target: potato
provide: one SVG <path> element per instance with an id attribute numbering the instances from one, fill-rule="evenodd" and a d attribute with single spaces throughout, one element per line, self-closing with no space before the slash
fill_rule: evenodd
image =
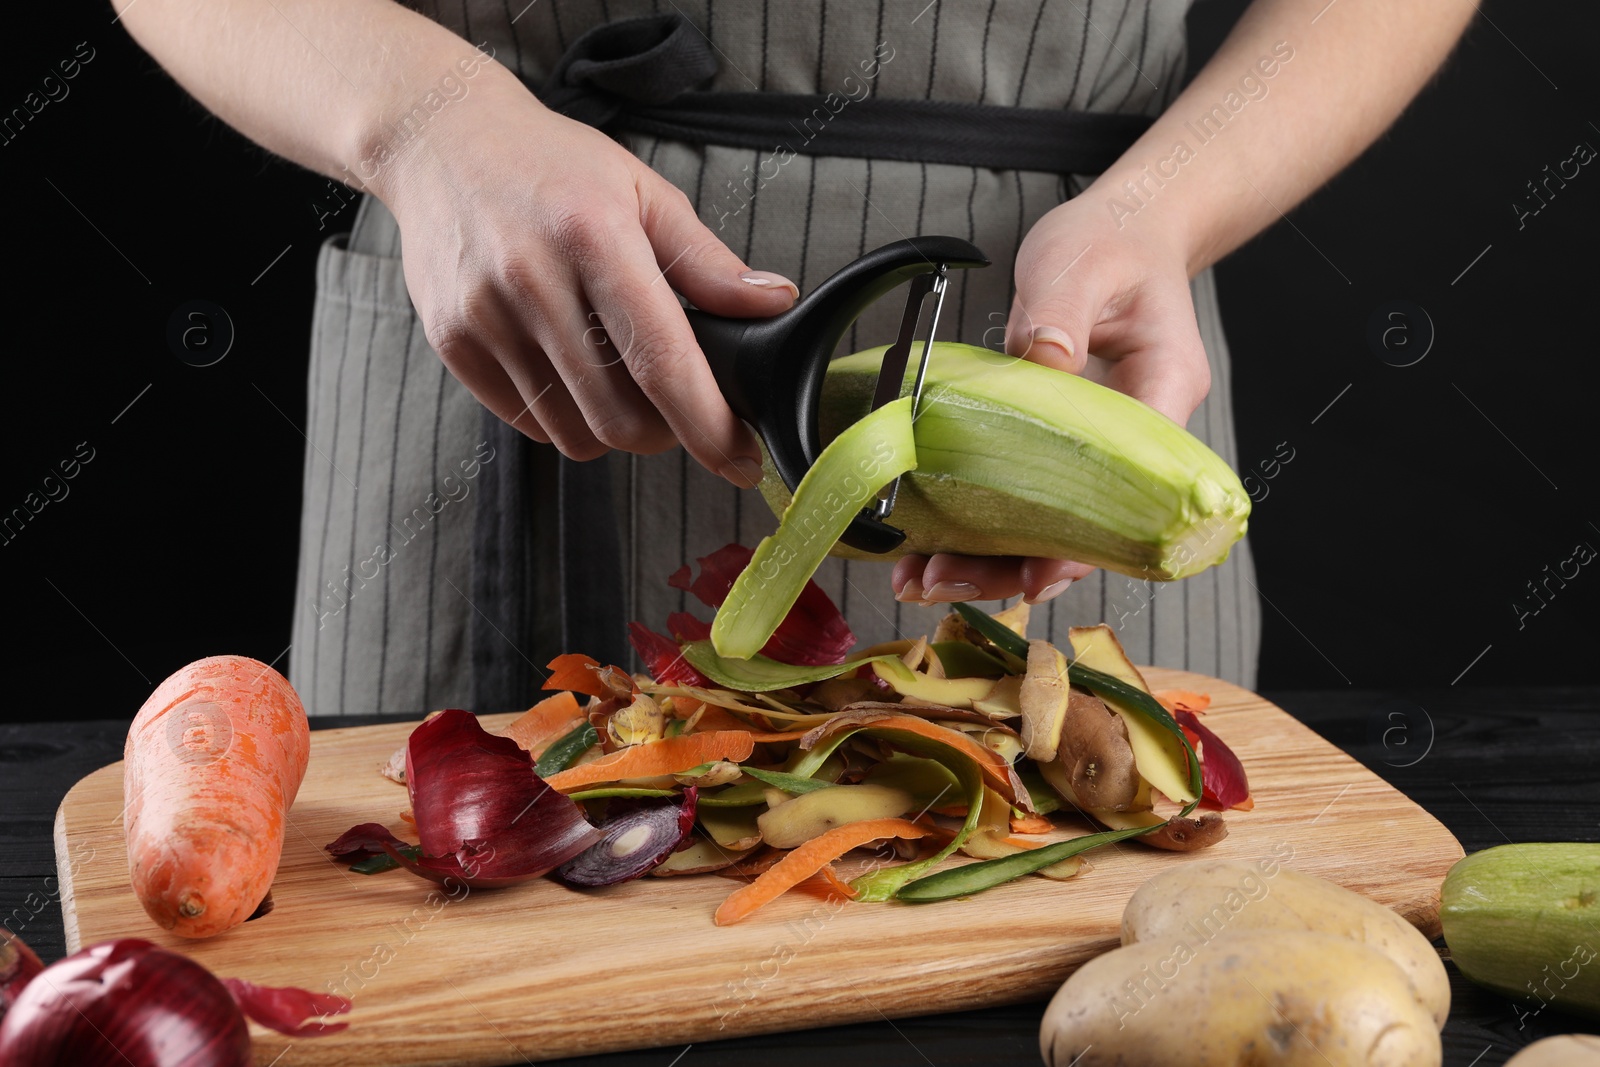
<path id="1" fill-rule="evenodd" d="M 1327 934 L 1303 932 L 1234 932 L 1192 949 L 1172 940 L 1142 942 L 1114 950 L 1086 963 L 1065 982 L 1047 1007 L 1041 1031 L 1041 1053 L 1050 1067 L 1172 1067 L 1232 1067 L 1243 1064 L 1295 1067 L 1423 1067 L 1442 1063 L 1441 1042 L 1431 1016 L 1415 999 L 1407 973 L 1377 949 Z"/>
<path id="2" fill-rule="evenodd" d="M 1600 1036 L 1583 1034 L 1570 1034 L 1546 1038 L 1527 1046 L 1506 1062 L 1505 1067 L 1600 1067 Z"/>
<path id="3" fill-rule="evenodd" d="M 1307 931 L 1334 935 L 1368 945 L 1386 954 L 1409 975 L 1419 1001 L 1442 1029 L 1451 1004 L 1446 968 L 1427 939 L 1401 916 L 1371 900 L 1328 881 L 1281 866 L 1274 860 L 1201 859 L 1168 869 L 1150 878 L 1131 897 L 1121 920 L 1123 945 L 1149 941 L 1170 945 L 1176 939 L 1204 943 L 1221 934 L 1242 931 Z"/>

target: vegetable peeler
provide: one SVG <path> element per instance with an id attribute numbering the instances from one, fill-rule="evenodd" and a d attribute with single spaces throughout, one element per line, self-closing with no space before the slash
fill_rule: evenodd
<path id="1" fill-rule="evenodd" d="M 871 406 L 874 410 L 907 394 L 919 400 L 951 268 L 987 267 L 990 261 L 970 241 L 948 236 L 925 236 L 897 241 L 868 253 L 835 273 L 786 312 L 767 319 L 726 318 L 690 308 L 685 313 L 730 409 L 758 430 L 776 469 L 792 493 L 818 456 L 818 409 L 826 367 L 845 332 L 867 307 L 903 282 L 911 282 L 898 336 L 884 355 Z M 879 492 L 878 498 L 855 516 L 840 540 L 858 550 L 879 554 L 890 552 L 904 542 L 905 532 L 888 524 L 898 489 L 898 477 Z M 903 381 L 927 297 L 934 297 L 915 381 L 908 389 Z"/>

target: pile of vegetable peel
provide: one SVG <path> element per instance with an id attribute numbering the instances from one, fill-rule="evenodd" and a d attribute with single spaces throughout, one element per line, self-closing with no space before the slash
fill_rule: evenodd
<path id="1" fill-rule="evenodd" d="M 401 757 L 419 841 L 410 844 L 375 822 L 356 827 L 327 848 L 367 873 L 402 865 L 424 877 L 494 888 L 549 874 L 577 889 L 655 877 L 714 873 L 744 881 L 714 912 L 717 925 L 741 921 L 792 888 L 866 901 L 928 902 L 970 895 L 1031 874 L 1061 880 L 1080 874 L 1086 850 L 1130 838 L 1174 851 L 1204 848 L 1226 835 L 1220 811 L 1253 806 L 1243 765 L 1202 718 L 1210 698 L 1186 691 L 1152 694 L 1108 627 L 1076 627 L 1063 648 L 1026 636 L 1028 609 L 1024 603 L 993 616 L 961 603 L 930 636 L 851 651 L 856 639 L 827 595 L 809 579 L 761 651 L 743 659 L 721 655 L 707 638 L 708 625 L 686 611 L 672 614 L 669 637 L 633 622 L 629 636 L 648 673 L 634 674 L 574 652 L 553 659 L 545 688 L 556 690 L 494 736 L 465 711 L 439 712 L 413 731 Z M 672 576 L 671 582 L 716 609 L 753 557 L 750 549 L 731 544 Z M 1086 824 L 1095 832 L 1062 838 L 1072 824 Z M 957 852 L 976 862 L 947 863 Z"/>

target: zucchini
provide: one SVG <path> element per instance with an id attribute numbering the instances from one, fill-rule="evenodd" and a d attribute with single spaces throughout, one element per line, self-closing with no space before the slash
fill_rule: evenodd
<path id="1" fill-rule="evenodd" d="M 1497 846 L 1459 860 L 1448 874 L 1442 888 L 1441 924 L 1454 962 L 1470 980 L 1509 995 L 1553 1005 L 1559 1009 L 1600 1016 L 1600 843 L 1528 843 Z"/>
<path id="2" fill-rule="evenodd" d="M 916 469 L 903 478 L 890 522 L 907 532 L 907 540 L 894 554 L 872 557 L 835 544 L 832 555 L 883 560 L 907 553 L 1036 556 L 1073 559 L 1140 578 L 1165 581 L 1187 576 L 1223 561 L 1246 529 L 1250 503 L 1237 475 L 1214 452 L 1180 426 L 1136 400 L 1083 378 L 965 344 L 935 343 L 915 421 Z M 825 380 L 819 417 L 822 440 L 829 441 L 867 414 L 885 348 L 875 348 L 832 362 Z M 761 488 L 774 512 L 782 515 L 790 494 L 770 466 Z"/>

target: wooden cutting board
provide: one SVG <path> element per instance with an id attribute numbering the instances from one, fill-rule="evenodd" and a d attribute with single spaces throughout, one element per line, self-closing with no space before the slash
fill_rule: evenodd
<path id="1" fill-rule="evenodd" d="M 1122 906 L 1143 879 L 1188 857 L 1130 844 L 1090 853 L 1092 867 L 1067 883 L 1030 877 L 969 899 L 925 905 L 844 903 L 792 892 L 739 925 L 716 928 L 711 913 L 738 883 L 716 876 L 649 878 L 604 890 L 572 891 L 546 879 L 507 889 L 441 895 L 436 886 L 400 871 L 364 877 L 330 861 L 321 848 L 354 824 L 378 820 L 401 832 L 406 793 L 376 770 L 409 735 L 409 724 L 325 730 L 313 733 L 311 767 L 292 811 L 271 913 L 211 940 L 193 943 L 168 935 L 147 918 L 130 890 L 121 824 L 122 764 L 112 764 L 78 782 L 57 811 L 55 837 L 69 950 L 112 937 L 137 936 L 185 952 L 222 976 L 346 993 L 355 999 L 347 1032 L 296 1041 L 253 1027 L 257 1064 L 286 1061 L 295 1065 L 502 1064 L 976 1007 L 1046 997 L 1082 962 L 1117 945 Z M 1227 813 L 1230 835 L 1206 854 L 1249 859 L 1278 857 L 1297 869 L 1334 880 L 1398 911 L 1431 937 L 1438 934 L 1439 883 L 1463 849 L 1439 821 L 1279 708 L 1226 682 L 1179 671 L 1148 669 L 1150 685 L 1208 691 L 1215 700 L 1205 720 L 1241 756 L 1257 801 L 1253 811 Z M 491 730 L 512 716 L 485 716 Z"/>

